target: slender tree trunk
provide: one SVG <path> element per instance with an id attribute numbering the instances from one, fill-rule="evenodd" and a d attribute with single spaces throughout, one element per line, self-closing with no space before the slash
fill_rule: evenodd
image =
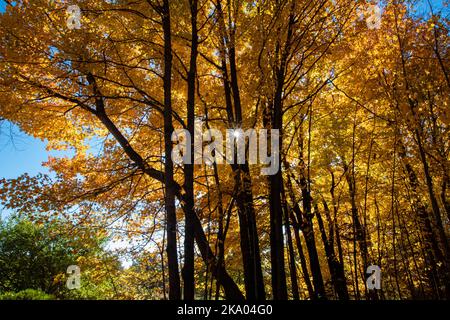
<path id="1" fill-rule="evenodd" d="M 177 221 L 175 203 L 175 185 L 173 174 L 173 163 L 171 158 L 172 150 L 172 145 L 171 136 L 173 131 L 172 116 L 172 100 L 171 96 L 172 84 L 172 53 L 170 9 L 168 0 L 164 0 L 162 8 L 162 20 L 164 36 L 164 120 L 165 172 L 165 204 L 167 219 L 167 250 L 169 274 L 169 299 L 173 300 L 177 300 L 181 299 L 179 270 L 178 266 L 177 243 Z"/>
<path id="2" fill-rule="evenodd" d="M 447 186 L 449 185 L 450 181 L 449 174 L 447 173 L 447 169 L 445 165 L 444 170 L 443 179 L 441 187 L 441 195 L 440 193 L 442 204 L 443 202 L 446 213 L 447 218 L 450 222 L 450 201 L 448 201 L 447 196 Z"/>
<path id="3" fill-rule="evenodd" d="M 184 300 L 194 300 L 195 296 L 194 269 L 194 243 L 193 218 L 196 214 L 194 210 L 194 168 L 192 162 L 194 158 L 194 142 L 191 138 L 190 156 L 191 164 L 185 164 L 185 176 L 184 189 L 186 194 L 185 221 L 185 241 L 184 248 L 185 260 L 183 269 L 184 291 Z M 191 26 L 191 43 L 190 62 L 187 80 L 188 84 L 187 95 L 187 128 L 191 137 L 194 137 L 195 113 L 195 102 L 196 82 L 198 47 L 197 20 L 197 12 L 198 0 L 190 0 Z"/>
<path id="4" fill-rule="evenodd" d="M 218 269 L 219 277 L 221 276 L 220 273 L 225 267 L 225 231 L 224 225 L 225 211 L 223 205 L 223 194 L 221 186 L 217 164 L 216 162 L 212 162 L 214 182 L 216 186 L 217 190 L 217 208 L 219 216 L 218 219 L 218 227 L 216 247 Z M 219 281 L 216 281 L 215 300 L 219 300 L 221 286 Z M 205 125 L 208 130 L 210 129 L 207 109 L 205 104 L 205 112 L 206 120 Z M 230 211 L 233 205 L 235 196 L 233 193 L 230 205 L 229 210 Z M 231 213 L 229 212 L 228 215 L 228 220 Z"/>
<path id="5" fill-rule="evenodd" d="M 449 257 L 450 251 L 448 239 L 444 228 L 442 220 L 438 203 L 436 197 L 434 193 L 433 182 L 430 172 L 428 163 L 422 141 L 421 134 L 417 128 L 416 131 L 416 136 L 420 157 L 422 163 L 428 192 L 431 203 L 433 214 L 434 212 L 435 223 L 437 227 L 438 233 L 441 240 L 442 246 L 444 249 L 445 259 L 445 263 L 449 265 Z"/>
<path id="6" fill-rule="evenodd" d="M 282 177 L 280 168 L 275 175 L 269 176 L 269 197 L 270 219 L 270 246 L 271 252 L 272 282 L 273 298 L 276 300 L 287 300 L 287 290 L 284 257 L 284 246 L 282 224 L 283 226 L 283 217 L 281 201 Z M 274 111 L 273 120 L 274 124 L 273 128 L 281 130 L 281 100 L 274 103 Z M 281 160 L 280 153 L 276 154 L 279 164 Z M 280 148 L 282 147 L 280 140 Z M 275 152 L 273 149 L 271 152 Z"/>
<path id="7" fill-rule="evenodd" d="M 297 272 L 295 262 L 295 258 L 293 244 L 289 218 L 290 214 L 290 210 L 288 207 L 286 199 L 284 187 L 282 187 L 282 200 L 284 213 L 285 227 L 285 231 L 287 238 L 288 249 L 289 255 L 289 267 L 291 283 L 292 293 L 294 300 L 300 300 L 298 285 L 297 276 Z"/>
<path id="8" fill-rule="evenodd" d="M 410 163 L 408 161 L 405 147 L 400 140 L 398 154 L 400 158 L 411 189 L 412 202 L 414 210 L 417 212 L 419 222 L 419 226 L 424 238 L 423 240 L 425 253 L 425 258 L 430 269 L 430 284 L 434 283 L 436 280 L 438 291 L 440 287 L 440 278 L 436 276 L 441 273 L 447 275 L 444 279 L 445 292 L 449 292 L 448 277 L 445 268 L 444 256 L 439 246 L 437 238 L 433 230 L 430 216 L 418 193 L 419 182 L 416 174 Z"/>
<path id="9" fill-rule="evenodd" d="M 397 258 L 396 251 L 397 248 L 396 243 L 396 228 L 395 213 L 396 207 L 394 207 L 396 201 L 395 200 L 396 196 L 395 189 L 395 185 L 396 163 L 396 157 L 397 137 L 395 134 L 394 139 L 394 145 L 392 154 L 394 155 L 393 160 L 392 170 L 391 193 L 391 208 L 392 226 L 392 238 L 393 260 L 393 266 L 395 281 L 397 289 L 399 295 L 399 299 L 402 299 L 402 296 L 398 278 Z"/>
<path id="10" fill-rule="evenodd" d="M 246 296 L 248 300 L 265 300 L 265 295 L 264 280 L 262 272 L 258 234 L 256 220 L 253 204 L 252 182 L 247 161 L 245 164 L 232 165 L 235 180 L 235 184 L 238 188 L 236 199 L 239 220 L 241 249 L 244 271 L 244 280 L 246 291 Z M 229 124 L 233 127 L 241 125 L 242 119 L 242 113 L 240 96 L 236 64 L 234 30 L 235 26 L 226 27 L 224 20 L 224 15 L 220 0 L 216 4 L 218 15 L 218 19 L 223 42 L 221 44 L 222 68 L 226 107 Z M 228 56 L 228 64 L 230 69 L 228 74 L 227 60 Z"/>
<path id="11" fill-rule="evenodd" d="M 308 185 L 305 178 L 306 174 L 304 167 L 303 155 L 303 141 L 301 132 L 299 136 L 300 158 L 300 173 L 301 177 L 299 183 L 302 195 L 303 211 L 300 208 L 296 199 L 292 184 L 292 175 L 289 173 L 286 181 L 289 194 L 291 201 L 293 204 L 293 210 L 296 216 L 297 224 L 304 236 L 309 258 L 310 268 L 314 286 L 314 295 L 311 296 L 312 299 L 326 299 L 325 288 L 321 271 L 319 259 L 316 245 L 312 219 L 313 217 L 311 207 L 312 200 L 308 189 Z"/>
<path id="12" fill-rule="evenodd" d="M 284 252 L 282 200 L 281 196 L 283 185 L 283 179 L 281 169 L 281 153 L 283 149 L 283 95 L 289 56 L 291 53 L 291 45 L 293 33 L 293 27 L 296 20 L 294 17 L 295 0 L 291 2 L 289 19 L 286 32 L 286 39 L 283 45 L 279 39 L 277 40 L 275 51 L 276 64 L 273 71 L 273 77 L 275 81 L 273 100 L 269 107 L 273 107 L 266 115 L 270 115 L 270 119 L 265 119 L 265 126 L 269 129 L 279 130 L 279 152 L 275 155 L 280 166 L 275 175 L 269 176 L 269 198 L 270 220 L 271 265 L 272 279 L 272 286 L 273 296 L 275 300 L 287 300 L 287 291 Z M 283 30 L 281 27 L 277 30 L 280 38 L 283 34 Z M 271 150 L 272 156 L 276 150 Z M 280 5 L 277 2 L 276 6 Z"/>
<path id="13" fill-rule="evenodd" d="M 349 190 L 350 197 L 351 203 L 351 214 L 354 231 L 354 240 L 358 245 L 360 252 L 361 257 L 363 264 L 364 274 L 367 269 L 368 265 L 368 249 L 366 240 L 365 231 L 359 217 L 357 205 L 356 200 L 356 182 L 352 168 L 351 173 L 347 164 L 343 161 L 344 170 L 346 173 L 346 178 Z M 371 291 L 368 295 L 368 299 L 377 299 L 376 291 Z M 355 260 L 355 279 L 358 280 L 358 271 L 356 257 Z M 364 277 L 364 287 L 368 276 L 366 273 Z M 355 162 L 354 158 L 352 162 Z"/>
<path id="14" fill-rule="evenodd" d="M 234 281 L 229 275 L 226 271 L 224 266 L 219 264 L 213 252 L 209 246 L 206 236 L 201 225 L 200 220 L 194 218 L 194 225 L 195 239 L 200 252 L 203 259 L 208 265 L 209 270 L 211 270 L 211 274 L 213 275 L 223 288 L 225 293 L 226 298 L 230 300 L 244 300 L 244 297 L 239 288 Z"/>
<path id="15" fill-rule="evenodd" d="M 302 270 L 303 278 L 305 282 L 310 299 L 315 299 L 316 295 L 313 286 L 311 282 L 306 260 L 305 253 L 304 253 L 301 241 L 300 232 L 301 231 L 299 226 L 298 223 L 294 222 L 295 218 L 292 214 L 291 217 L 291 221 L 293 221 L 294 234 L 295 238 L 296 245 L 299 255 L 301 268 Z"/>
<path id="16" fill-rule="evenodd" d="M 311 272 L 313 279 L 315 294 L 315 298 L 320 299 L 326 299 L 325 288 L 322 275 L 319 258 L 316 245 L 313 225 L 312 200 L 308 182 L 307 180 L 308 176 L 303 154 L 304 150 L 303 138 L 303 134 L 302 130 L 299 130 L 299 137 L 300 171 L 300 179 L 298 183 L 299 184 L 302 196 L 303 213 L 298 206 L 293 208 L 297 208 L 297 218 L 303 234 L 308 252 Z"/>
<path id="17" fill-rule="evenodd" d="M 335 254 L 332 241 L 327 236 L 325 229 L 324 223 L 317 205 L 316 204 L 315 211 L 318 222 L 323 242 L 331 277 L 335 291 L 337 295 L 339 300 L 349 300 L 349 298 L 343 266 L 341 262 L 337 258 Z M 330 216 L 329 209 L 325 201 L 323 201 L 324 209 L 327 213 L 327 216 Z M 331 228 L 330 237 L 334 232 L 334 228 Z"/>

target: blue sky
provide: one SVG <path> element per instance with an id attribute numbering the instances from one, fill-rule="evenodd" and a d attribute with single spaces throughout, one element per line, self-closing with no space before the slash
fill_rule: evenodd
<path id="1" fill-rule="evenodd" d="M 0 126 L 0 178 L 15 178 L 26 172 L 31 175 L 35 175 L 40 172 L 49 172 L 41 164 L 48 159 L 48 153 L 46 150 L 46 143 L 25 134 L 19 128 L 12 124 L 4 121 Z"/>
<path id="2" fill-rule="evenodd" d="M 48 160 L 49 155 L 54 156 L 59 156 L 70 155 L 70 152 L 56 151 L 47 151 L 45 142 L 28 135 L 23 132 L 16 126 L 9 122 L 4 121 L 0 123 L 0 178 L 13 179 L 27 172 L 30 176 L 34 176 L 40 173 L 50 173 L 48 169 L 41 164 Z M 8 216 L 12 211 L 0 207 L 0 219 Z"/>

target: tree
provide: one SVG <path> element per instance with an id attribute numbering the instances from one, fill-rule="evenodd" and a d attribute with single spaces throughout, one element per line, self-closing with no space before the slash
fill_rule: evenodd
<path id="1" fill-rule="evenodd" d="M 104 240 L 96 234 L 75 235 L 68 233 L 61 221 L 50 222 L 43 224 L 38 224 L 22 218 L 11 217 L 6 221 L 1 221 L 0 230 L 0 293 L 7 299 L 31 299 L 35 298 L 43 299 L 56 298 L 60 299 L 75 298 L 100 298 L 113 296 L 111 288 L 107 289 L 108 285 L 108 280 L 98 272 L 93 270 L 99 268 L 109 268 L 109 272 L 117 272 L 121 265 L 111 254 L 106 252 L 103 247 Z M 82 270 L 82 290 L 72 292 L 66 288 L 66 271 L 70 265 L 79 265 Z"/>
<path id="2" fill-rule="evenodd" d="M 67 27 L 66 4 L 45 0 L 10 3 L 0 19 L 0 117 L 19 126 L 24 132 L 48 141 L 48 149 L 71 149 L 74 156 L 48 159 L 47 165 L 52 175 L 0 180 L 2 203 L 31 217 L 62 217 L 80 227 L 97 228 L 127 244 L 122 253 L 135 257 L 135 265 L 127 272 L 128 286 L 137 286 L 136 296 L 176 299 L 216 298 L 260 300 L 270 299 L 370 299 L 449 298 L 449 144 L 448 20 L 443 8 L 430 8 L 430 17 L 414 11 L 423 7 L 406 1 L 386 1 L 379 6 L 381 17 L 372 16 L 373 1 L 264 1 L 224 0 L 80 1 L 80 29 Z M 242 163 L 184 164 L 173 163 L 173 130 L 184 129 L 193 136 L 195 120 L 202 119 L 205 129 L 275 129 L 280 131 L 279 152 L 275 155 L 281 169 L 268 177 L 260 175 L 261 164 L 251 165 L 247 152 Z M 366 287 L 367 268 L 374 263 L 383 269 L 383 287 L 377 292 Z M 130 280 L 133 276 L 151 283 L 153 294 L 142 293 L 142 286 Z M 190 157 L 194 158 L 194 143 L 191 139 Z M 251 144 L 242 136 L 246 150 Z"/>

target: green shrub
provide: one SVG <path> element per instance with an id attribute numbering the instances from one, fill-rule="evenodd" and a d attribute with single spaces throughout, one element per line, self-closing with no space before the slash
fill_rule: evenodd
<path id="1" fill-rule="evenodd" d="M 8 292 L 1 294 L 0 295 L 0 300 L 51 300 L 55 299 L 54 296 L 48 294 L 40 290 L 32 289 L 27 289 L 17 292 Z"/>

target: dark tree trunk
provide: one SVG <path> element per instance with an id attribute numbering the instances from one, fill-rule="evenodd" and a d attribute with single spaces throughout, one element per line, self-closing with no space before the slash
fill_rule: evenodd
<path id="1" fill-rule="evenodd" d="M 306 245 L 308 250 L 310 261 L 310 265 L 311 273 L 313 277 L 313 282 L 316 294 L 318 299 L 326 299 L 326 296 L 324 284 L 320 266 L 320 263 L 317 250 L 314 233 L 312 222 L 312 213 L 307 214 L 303 223 L 302 229 L 305 239 Z"/>
<path id="2" fill-rule="evenodd" d="M 423 167 L 427 189 L 431 204 L 432 210 L 434 214 L 435 222 L 442 245 L 444 254 L 445 264 L 447 265 L 450 263 L 449 258 L 450 251 L 448 238 L 445 232 L 438 203 L 436 197 L 434 193 L 433 182 L 429 168 L 428 162 L 426 158 L 426 154 L 423 146 L 421 134 L 422 130 L 416 129 L 416 136 L 420 157 Z"/>
<path id="3" fill-rule="evenodd" d="M 315 208 L 315 213 L 317 218 L 326 255 L 331 277 L 335 291 L 337 295 L 339 300 L 349 300 L 348 290 L 346 283 L 346 279 L 342 262 L 337 259 L 334 249 L 333 245 L 333 241 L 329 240 L 331 239 L 334 232 L 334 227 L 329 228 L 331 229 L 329 238 L 326 233 L 325 227 L 320 213 L 317 204 Z M 330 216 L 329 209 L 325 201 L 323 201 L 324 209 L 327 215 Z M 330 219 L 328 219 L 328 223 L 331 223 Z"/>
<path id="4" fill-rule="evenodd" d="M 354 169 L 350 170 L 348 166 L 345 162 L 343 159 L 343 164 L 344 170 L 346 177 L 350 197 L 351 207 L 351 214 L 354 232 L 354 240 L 358 245 L 360 251 L 360 255 L 363 263 L 364 278 L 363 276 L 364 284 L 366 286 L 366 281 L 369 276 L 365 273 L 369 265 L 368 262 L 369 258 L 368 249 L 366 238 L 366 233 L 364 227 L 361 222 L 357 206 L 356 197 L 356 183 L 354 173 Z M 367 297 L 373 300 L 377 300 L 378 298 L 376 291 L 372 290 L 369 292 L 367 292 Z M 355 279 L 358 279 L 358 269 L 355 263 Z M 353 158 L 352 162 L 353 164 L 355 160 Z"/>
<path id="5" fill-rule="evenodd" d="M 285 269 L 284 256 L 283 225 L 283 217 L 281 200 L 282 182 L 283 184 L 281 169 L 279 169 L 275 175 L 269 175 L 269 197 L 270 219 L 270 238 L 272 282 L 273 298 L 276 300 L 287 300 L 287 290 Z M 281 93 L 275 97 L 272 124 L 272 129 L 277 129 L 281 131 L 282 119 Z M 280 153 L 278 153 L 274 156 L 278 157 L 278 164 L 281 160 Z M 281 144 L 282 136 L 280 133 L 280 149 L 282 148 Z M 271 153 L 275 152 L 273 149 Z"/>
<path id="6" fill-rule="evenodd" d="M 265 300 L 265 295 L 264 283 L 263 279 L 260 256 L 258 235 L 257 231 L 255 215 L 253 204 L 253 197 L 251 189 L 252 187 L 248 165 L 239 165 L 235 171 L 235 182 L 239 187 L 237 197 L 237 203 L 240 228 L 241 247 L 244 265 L 244 277 L 247 295 L 247 300 Z"/>
<path id="7" fill-rule="evenodd" d="M 295 215 L 296 222 L 294 226 L 301 230 L 304 236 L 309 258 L 311 274 L 313 278 L 314 290 L 314 294 L 309 296 L 313 299 L 326 299 L 325 289 L 318 256 L 315 240 L 314 232 L 312 224 L 311 204 L 311 200 L 309 196 L 309 192 L 305 189 L 306 181 L 303 177 L 300 182 L 303 196 L 303 213 L 296 200 L 290 176 L 288 173 L 287 184 L 290 198 L 293 204 L 293 210 L 296 216 Z M 299 241 L 297 241 L 297 246 L 299 246 Z M 308 215 L 304 214 L 309 211 Z"/>
<path id="8" fill-rule="evenodd" d="M 194 168 L 192 162 L 194 158 L 194 142 L 191 138 L 190 155 L 191 163 L 184 166 L 185 179 L 184 188 L 186 194 L 185 213 L 185 235 L 184 252 L 185 256 L 184 265 L 182 272 L 184 283 L 184 300 L 194 300 L 195 296 L 194 267 L 194 239 L 193 220 L 195 215 L 194 206 Z M 198 4 L 197 0 L 190 0 L 191 26 L 191 49 L 189 70 L 187 80 L 188 89 L 187 90 L 187 128 L 191 137 L 194 137 L 195 111 L 196 76 L 197 70 L 198 43 L 197 24 L 197 9 Z"/>
<path id="9" fill-rule="evenodd" d="M 226 299 L 231 300 L 243 300 L 245 299 L 242 293 L 239 288 L 234 281 L 226 271 L 224 266 L 219 263 L 216 258 L 208 243 L 207 238 L 204 232 L 199 219 L 198 218 L 193 220 L 194 224 L 195 239 L 200 252 L 203 259 L 207 265 L 212 274 L 220 284 L 223 288 L 225 293 Z"/>
<path id="10" fill-rule="evenodd" d="M 287 202 L 284 187 L 282 187 L 282 199 L 284 215 L 285 227 L 285 232 L 287 236 L 287 240 L 289 256 L 289 267 L 291 283 L 292 293 L 294 300 L 300 300 L 299 291 L 297 277 L 297 272 L 295 262 L 295 256 L 294 251 L 291 231 L 290 224 L 290 210 L 287 204 Z"/>
<path id="11" fill-rule="evenodd" d="M 172 104 L 171 93 L 172 85 L 171 81 L 172 73 L 172 54 L 171 31 L 171 23 L 169 1 L 164 0 L 162 8 L 162 20 L 164 36 L 164 125 L 165 173 L 165 206 L 167 218 L 167 250 L 169 274 L 169 299 L 173 300 L 177 300 L 181 299 L 179 270 L 178 266 L 177 245 L 177 223 L 175 203 L 175 183 L 173 175 L 173 163 L 171 158 L 172 150 L 172 145 L 171 136 L 173 131 L 172 116 Z"/>
<path id="12" fill-rule="evenodd" d="M 238 193 L 238 197 L 243 201 L 238 204 L 242 206 L 240 211 L 241 220 L 246 222 L 246 230 L 242 230 L 241 236 L 246 232 L 248 236 L 248 251 L 246 285 L 249 291 L 247 295 L 247 299 L 265 300 L 265 295 L 264 282 L 262 274 L 258 235 L 257 231 L 256 218 L 253 206 L 253 199 L 252 184 L 247 161 L 245 164 L 237 166 L 236 174 L 240 176 L 238 180 L 241 187 Z M 232 94 L 234 103 L 234 112 L 236 125 L 240 125 L 242 121 L 242 112 L 236 64 L 235 49 L 234 29 L 231 27 L 231 43 L 229 47 L 229 59 L 231 83 Z"/>
<path id="13" fill-rule="evenodd" d="M 281 169 L 281 153 L 283 149 L 282 143 L 283 139 L 283 96 L 288 58 L 291 53 L 291 45 L 294 21 L 294 1 L 292 3 L 286 37 L 286 41 L 282 47 L 280 40 L 277 41 L 275 51 L 276 64 L 273 71 L 275 79 L 273 101 L 268 105 L 272 108 L 266 115 L 270 115 L 270 119 L 264 119 L 264 125 L 269 129 L 279 130 L 279 150 L 278 154 L 274 149 L 269 152 L 276 157 L 279 168 L 275 174 L 269 176 L 269 198 L 270 220 L 270 238 L 271 260 L 272 284 L 273 298 L 276 300 L 287 300 L 287 289 L 284 256 L 283 221 L 283 217 L 281 196 L 283 185 L 283 179 Z"/>
<path id="14" fill-rule="evenodd" d="M 264 300 L 265 296 L 264 279 L 262 273 L 258 234 L 255 214 L 253 206 L 253 200 L 252 185 L 249 168 L 247 163 L 239 165 L 232 165 L 237 189 L 236 201 L 238 212 L 240 232 L 241 249 L 244 271 L 244 280 L 246 291 L 246 298 L 249 300 Z M 220 0 L 217 5 L 218 20 L 222 35 L 221 51 L 222 59 L 222 73 L 224 85 L 226 108 L 229 124 L 233 127 L 241 124 L 242 118 L 242 113 L 236 64 L 234 33 L 234 27 L 226 28 L 223 15 L 224 15 Z M 229 72 L 228 74 L 227 57 L 228 55 Z"/>
<path id="15" fill-rule="evenodd" d="M 449 175 L 447 172 L 447 170 L 445 166 L 444 169 L 444 175 L 441 187 L 441 195 L 440 193 L 441 200 L 444 205 L 444 206 L 446 213 L 447 218 L 450 222 L 450 201 L 448 201 L 447 196 L 447 186 L 449 185 L 450 181 Z"/>
<path id="16" fill-rule="evenodd" d="M 297 249 L 299 253 L 301 269 L 302 269 L 303 276 L 308 292 L 310 299 L 314 299 L 316 295 L 314 291 L 314 289 L 311 282 L 308 269 L 305 255 L 303 249 L 300 236 L 300 230 L 301 232 L 299 225 L 296 221 L 295 215 L 291 214 L 291 219 L 294 230 L 294 233 L 296 244 Z"/>
<path id="17" fill-rule="evenodd" d="M 403 165 L 404 170 L 411 188 L 413 207 L 418 216 L 419 226 L 423 236 L 425 255 L 425 259 L 430 269 L 429 278 L 430 276 L 430 284 L 437 282 L 436 288 L 439 293 L 441 285 L 439 284 L 440 280 L 439 273 L 444 274 L 444 292 L 439 294 L 449 298 L 450 292 L 449 278 L 444 256 L 439 246 L 438 238 L 433 230 L 430 216 L 418 193 L 419 181 L 413 168 L 408 161 L 405 147 L 400 140 L 398 153 Z"/>

